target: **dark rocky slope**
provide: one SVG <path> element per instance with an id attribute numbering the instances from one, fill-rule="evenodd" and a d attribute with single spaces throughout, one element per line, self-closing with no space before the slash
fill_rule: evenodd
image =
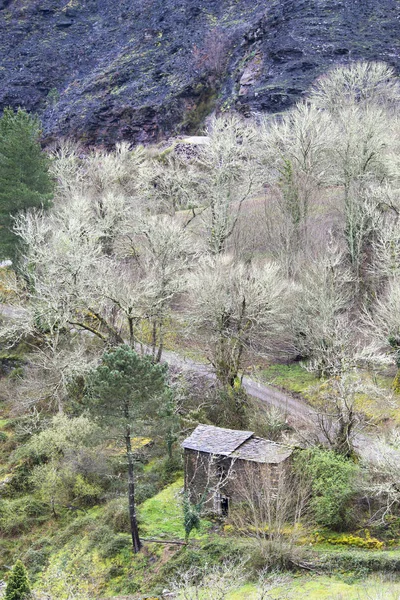
<path id="1" fill-rule="evenodd" d="M 74 136 L 89 144 L 111 144 L 117 140 L 154 141 L 163 136 L 196 130 L 206 114 L 216 108 L 236 107 L 245 112 L 283 110 L 302 95 L 312 80 L 335 63 L 358 59 L 379 59 L 399 67 L 400 5 L 397 0 L 52 0 L 0 0 L 0 107 L 20 105 L 42 116 L 46 141 L 59 136 Z"/>

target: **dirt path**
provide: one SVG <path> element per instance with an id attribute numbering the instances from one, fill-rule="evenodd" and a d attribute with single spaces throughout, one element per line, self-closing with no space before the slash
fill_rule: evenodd
<path id="1" fill-rule="evenodd" d="M 295 397 L 272 386 L 258 381 L 246 376 L 243 379 L 243 385 L 249 395 L 263 402 L 281 409 L 284 414 L 291 415 L 296 421 L 296 425 L 301 424 L 302 427 L 316 423 L 317 413 L 301 398 Z M 217 379 L 210 366 L 181 356 L 174 352 L 168 351 L 163 352 L 163 361 L 184 371 L 192 371 L 198 374 L 202 375 L 211 380 Z M 374 443 L 374 439 L 367 435 L 362 433 L 358 433 L 353 441 L 354 447 L 360 456 L 367 460 L 374 462 L 382 458 L 381 454 L 384 449 L 382 445 L 378 448 Z M 399 453 L 386 447 L 386 451 L 391 451 L 398 455 Z"/>
<path id="2" fill-rule="evenodd" d="M 270 385 L 258 381 L 252 378 L 245 376 L 243 379 L 243 386 L 249 395 L 265 403 L 269 404 L 282 410 L 284 414 L 290 415 L 303 424 L 315 424 L 316 418 L 316 412 L 305 401 L 286 392 L 286 393 Z M 183 357 L 176 352 L 168 351 L 164 351 L 162 361 L 183 371 L 190 371 L 214 381 L 216 378 L 211 366 Z M 369 460 L 373 460 L 377 458 L 377 451 L 372 439 L 367 436 L 362 434 L 358 434 L 354 442 L 355 449 Z M 0 303 L 0 315 L 10 318 L 21 315 L 21 309 Z"/>
<path id="3" fill-rule="evenodd" d="M 245 376 L 243 379 L 243 385 L 248 394 L 264 402 L 274 406 L 280 409 L 285 413 L 304 419 L 311 420 L 315 420 L 315 412 L 308 406 L 306 402 L 292 396 L 288 393 L 285 393 L 272 386 L 259 382 L 249 377 Z M 183 357 L 177 353 L 170 351 L 163 351 L 163 361 L 184 371 L 192 371 L 209 379 L 213 380 L 215 377 L 211 367 L 205 364 Z M 7 318 L 20 317 L 24 310 L 5 304 L 0 304 L 0 314 Z"/>
<path id="4" fill-rule="evenodd" d="M 265 384 L 246 376 L 243 379 L 243 385 L 249 395 L 278 408 L 284 412 L 303 419 L 311 420 L 315 420 L 315 413 L 312 408 L 308 406 L 306 402 L 294 397 L 288 393 L 285 393 L 270 385 Z M 164 351 L 163 356 L 163 361 L 182 370 L 192 371 L 198 374 L 204 375 L 207 379 L 215 379 L 215 375 L 210 366 L 183 357 L 174 352 L 168 351 Z"/>

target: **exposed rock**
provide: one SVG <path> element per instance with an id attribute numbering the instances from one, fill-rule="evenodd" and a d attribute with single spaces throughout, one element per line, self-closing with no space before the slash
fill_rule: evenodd
<path id="1" fill-rule="evenodd" d="M 398 70 L 400 30 L 397 0 L 220 0 L 117 0 L 0 0 L 0 107 L 21 105 L 29 110 L 38 112 L 43 120 L 45 141 L 49 142 L 61 136 L 74 136 L 84 143 L 111 145 L 122 138 L 136 143 L 155 141 L 172 135 L 197 132 L 207 114 L 219 107 L 234 107 L 246 114 L 256 111 L 282 111 L 300 98 L 313 80 L 333 65 L 359 59 L 387 61 Z M 220 61 L 210 60 L 222 47 L 213 48 L 212 28 L 217 26 L 226 36 L 226 54 Z"/>
<path id="2" fill-rule="evenodd" d="M 239 82 L 240 86 L 239 92 L 239 96 L 247 95 L 250 89 L 250 86 L 253 86 L 262 75 L 262 68 L 263 64 L 261 52 L 256 52 L 256 54 L 250 59 L 245 68 Z"/>

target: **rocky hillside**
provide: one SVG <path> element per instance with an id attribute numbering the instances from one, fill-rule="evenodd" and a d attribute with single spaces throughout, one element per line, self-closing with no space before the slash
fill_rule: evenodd
<path id="1" fill-rule="evenodd" d="M 87 144 L 111 144 L 120 139 L 147 142 L 181 132 L 194 132 L 213 109 L 235 107 L 246 113 L 253 111 L 281 111 L 300 97 L 313 79 L 333 64 L 361 58 L 383 60 L 398 68 L 400 64 L 399 42 L 400 38 L 399 4 L 397 0 L 62 0 L 0 0 L 0 106 L 21 106 L 39 113 L 43 119 L 45 140 L 49 142 L 56 137 L 73 135 Z"/>

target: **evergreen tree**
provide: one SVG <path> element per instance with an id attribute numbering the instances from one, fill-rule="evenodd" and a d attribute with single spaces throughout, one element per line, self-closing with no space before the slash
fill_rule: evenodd
<path id="1" fill-rule="evenodd" d="M 204 493 L 198 503 L 194 504 L 191 503 L 189 496 L 186 491 L 183 498 L 183 514 L 185 534 L 185 540 L 187 544 L 191 533 L 194 529 L 199 530 L 201 525 L 201 517 L 200 517 L 203 506 L 206 499 L 206 494 Z"/>
<path id="2" fill-rule="evenodd" d="M 12 231 L 14 214 L 32 207 L 48 207 L 52 196 L 53 184 L 49 174 L 49 158 L 42 150 L 39 142 L 40 124 L 37 118 L 31 116 L 25 111 L 19 108 L 16 113 L 10 108 L 6 108 L 0 120 L 0 259 L 6 258 L 15 260 L 18 242 L 18 238 Z"/>
<path id="3" fill-rule="evenodd" d="M 165 380 L 165 367 L 159 364 L 154 364 L 149 356 L 140 356 L 128 346 L 124 345 L 118 347 L 103 355 L 101 363 L 89 378 L 89 385 L 91 392 L 91 404 L 92 412 L 97 415 L 107 428 L 116 431 L 117 435 L 124 439 L 128 470 L 128 485 L 130 521 L 133 547 L 135 553 L 140 550 L 141 544 L 138 531 L 135 502 L 134 462 L 131 442 L 132 436 L 142 434 L 149 423 L 155 419 L 162 399 L 168 391 Z"/>
<path id="4" fill-rule="evenodd" d="M 26 600 L 31 598 L 31 589 L 27 573 L 23 563 L 19 560 L 17 560 L 8 579 L 5 595 L 5 600 Z"/>

